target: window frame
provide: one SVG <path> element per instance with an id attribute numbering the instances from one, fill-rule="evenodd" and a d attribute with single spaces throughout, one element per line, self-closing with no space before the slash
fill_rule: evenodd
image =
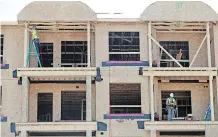
<path id="1" fill-rule="evenodd" d="M 0 34 L 0 43 L 1 41 L 0 45 L 1 43 L 0 47 L 1 45 L 0 52 L 1 50 L 0 57 L 0 64 L 3 64 L 4 62 L 4 34 Z"/>
<path id="2" fill-rule="evenodd" d="M 109 49 L 109 61 L 140 61 L 140 32 L 138 31 L 109 31 L 108 33 L 108 37 L 109 43 L 108 41 Z M 130 41 L 126 43 L 124 43 L 129 40 L 131 40 L 131 43 Z M 114 47 L 118 47 L 117 49 Z M 116 41 L 113 40 L 115 39 Z M 134 41 L 135 39 L 135 43 Z M 126 41 L 125 40 L 126 38 Z"/>
<path id="3" fill-rule="evenodd" d="M 40 42 L 39 51 L 39 55 L 40 61 L 43 67 L 49 67 L 53 67 L 54 57 L 54 43 L 50 42 L 42 42 L 41 44 Z M 51 52 L 46 51 L 48 52 L 41 52 L 45 49 L 42 49 L 42 47 L 46 47 L 45 48 L 47 51 L 48 49 L 51 50 Z M 49 56 L 50 54 L 52 58 L 51 61 L 48 61 L 51 59 L 46 58 L 45 60 L 44 57 Z M 51 49 L 49 49 L 48 45 L 49 46 L 53 48 Z M 51 62 L 51 64 L 47 64 L 48 62 Z M 46 63 L 46 66 L 45 65 Z"/>
<path id="4" fill-rule="evenodd" d="M 110 114 L 133 114 L 137 113 L 138 114 L 142 112 L 142 108 L 141 97 L 142 99 L 141 92 L 141 84 L 139 83 L 110 83 L 109 86 L 110 105 Z M 121 105 L 119 101 L 115 101 L 114 103 L 115 98 L 114 100 L 115 95 L 118 99 L 119 100 L 123 100 L 119 98 L 125 97 L 124 96 L 126 91 L 127 94 L 128 90 L 130 93 L 129 100 L 126 101 L 129 101 L 122 104 Z M 134 100 L 134 96 L 133 96 L 130 94 L 137 91 L 139 96 L 138 98 L 137 96 L 135 97 L 138 99 Z M 134 85 L 139 89 L 131 89 L 127 88 L 128 86 L 131 87 L 135 87 L 132 85 Z M 120 87 L 118 89 L 112 89 L 113 86 L 118 86 Z M 125 112 L 120 112 L 118 113 L 114 111 L 116 111 L 127 111 Z M 131 103 L 131 100 L 132 102 L 134 104 L 125 104 L 127 103 Z M 134 111 L 132 112 L 126 112 L 128 111 Z M 125 88 L 126 84 L 127 86 L 125 90 Z M 118 92 L 114 94 L 113 92 Z M 120 96 L 118 96 L 118 94 L 122 95 Z M 125 96 L 126 97 L 128 97 L 128 95 Z M 132 101 L 136 101 L 137 102 L 134 102 Z M 123 88 L 119 89 L 121 87 Z M 137 112 L 134 112 L 135 111 Z"/>
<path id="5" fill-rule="evenodd" d="M 69 41 L 61 41 L 61 67 L 87 67 L 87 60 L 88 62 L 87 53 L 88 51 L 87 42 L 86 40 L 73 40 Z M 73 51 L 67 51 L 67 49 L 69 50 L 69 49 Z M 78 50 L 82 50 L 80 52 L 76 51 Z M 73 57 L 68 57 L 66 56 L 71 56 Z M 82 47 L 82 49 L 79 48 Z M 80 60 L 79 58 L 80 56 Z M 69 62 L 70 61 L 72 62 Z"/>
<path id="6" fill-rule="evenodd" d="M 164 41 L 159 41 L 160 45 L 171 55 L 176 59 L 176 54 L 178 54 L 180 49 L 182 49 L 182 52 L 183 54 L 180 60 L 177 61 L 184 67 L 189 67 L 190 59 L 189 61 L 190 57 L 189 50 L 190 50 L 189 45 L 189 41 L 166 41 L 162 40 Z M 160 67 L 177 67 L 177 63 L 176 65 L 175 63 L 163 50 L 161 54 L 160 52 L 161 57 L 160 58 Z M 161 53 L 161 48 L 160 51 Z M 186 58 L 183 58 L 184 57 Z"/>

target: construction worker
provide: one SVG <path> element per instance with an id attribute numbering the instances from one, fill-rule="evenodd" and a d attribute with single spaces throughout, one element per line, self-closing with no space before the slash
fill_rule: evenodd
<path id="1" fill-rule="evenodd" d="M 32 39 L 35 45 L 37 52 L 38 54 L 39 52 L 39 45 L 40 45 L 38 33 L 36 29 L 36 28 L 35 24 L 32 28 L 33 29 L 29 29 L 28 27 L 28 29 L 32 34 Z"/>
<path id="2" fill-rule="evenodd" d="M 36 31 L 36 26 L 33 26 L 32 29 L 31 33 L 32 31 L 32 40 L 33 40 L 36 47 L 37 53 L 39 53 L 39 43 L 40 45 L 37 29 Z"/>
<path id="3" fill-rule="evenodd" d="M 168 114 L 168 121 L 172 121 L 172 117 L 173 119 L 175 115 L 175 108 L 177 104 L 175 98 L 174 99 L 174 94 L 172 93 L 170 93 L 170 96 L 171 97 L 167 98 L 166 103 Z"/>

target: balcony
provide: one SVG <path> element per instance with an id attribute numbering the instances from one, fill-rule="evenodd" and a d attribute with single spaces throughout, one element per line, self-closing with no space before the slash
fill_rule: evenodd
<path id="1" fill-rule="evenodd" d="M 204 68 L 206 67 L 199 68 L 201 67 L 193 68 L 195 67 L 183 68 L 153 68 L 143 67 L 142 69 L 141 67 L 139 71 L 140 75 L 147 76 L 212 76 L 210 75 L 215 76 L 217 76 L 217 68 L 213 67 L 215 68 Z"/>
<path id="2" fill-rule="evenodd" d="M 58 132 L 64 133 L 75 132 L 84 132 L 89 130 L 94 131 L 107 131 L 107 126 L 105 123 L 99 122 L 40 122 L 36 123 L 11 123 L 11 132 L 15 133 L 16 135 L 20 133 L 20 132 L 41 133 L 50 133 L 50 134 Z"/>
<path id="3" fill-rule="evenodd" d="M 91 68 L 18 68 L 18 69 L 14 71 L 14 75 L 12 76 L 17 77 L 27 76 L 30 77 L 37 77 L 44 76 L 42 77 L 62 76 L 96 76 L 97 74 L 97 69 L 93 67 L 89 67 Z"/>
<path id="4" fill-rule="evenodd" d="M 205 131 L 208 126 L 214 125 L 218 126 L 218 122 L 204 121 L 182 121 L 184 122 L 179 121 L 175 121 L 171 122 L 167 121 L 159 121 L 161 122 L 155 121 L 156 122 L 145 121 L 144 124 L 144 129 L 147 130 L 151 130 L 168 131 Z"/>

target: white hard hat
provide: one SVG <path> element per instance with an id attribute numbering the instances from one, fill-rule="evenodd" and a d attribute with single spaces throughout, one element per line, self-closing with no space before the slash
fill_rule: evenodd
<path id="1" fill-rule="evenodd" d="M 170 93 L 170 97 L 173 97 L 175 95 L 172 93 Z"/>

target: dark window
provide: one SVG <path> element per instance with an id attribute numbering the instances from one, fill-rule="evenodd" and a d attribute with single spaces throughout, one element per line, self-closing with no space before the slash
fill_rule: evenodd
<path id="1" fill-rule="evenodd" d="M 176 99 L 177 103 L 177 111 L 178 115 L 175 116 L 178 117 L 176 116 L 181 117 L 187 117 L 187 114 L 192 114 L 191 96 L 191 91 L 163 91 L 161 92 L 162 96 L 162 114 L 163 120 L 166 120 L 167 119 L 166 102 L 167 99 L 170 95 L 170 93 L 174 93 L 174 98 Z"/>
<path id="2" fill-rule="evenodd" d="M 37 121 L 40 122 L 52 122 L 53 112 L 53 94 L 51 93 L 38 93 L 38 110 Z"/>
<path id="3" fill-rule="evenodd" d="M 53 67 L 53 43 L 40 43 L 39 51 L 40 57 L 40 61 L 43 67 Z"/>
<path id="4" fill-rule="evenodd" d="M 3 64 L 3 53 L 4 39 L 4 35 L 1 34 L 0 37 L 1 37 L 0 41 L 1 39 L 0 44 L 1 42 L 1 52 L 0 56 L 1 60 L 1 64 Z"/>
<path id="5" fill-rule="evenodd" d="M 0 86 L 0 106 L 2 106 L 2 86 Z"/>
<path id="6" fill-rule="evenodd" d="M 140 59 L 140 47 L 139 32 L 109 32 L 109 60 L 112 61 L 139 61 Z M 129 53 L 130 52 L 132 53 Z M 133 53 L 135 54 L 132 54 Z"/>
<path id="7" fill-rule="evenodd" d="M 163 46 L 164 49 L 171 55 L 176 59 L 180 61 L 177 61 L 184 67 L 189 67 L 189 46 L 188 41 L 160 41 L 160 45 Z M 178 67 L 178 65 L 173 61 L 172 60 L 165 52 L 160 49 L 160 53 L 161 57 L 160 66 L 163 67 Z M 179 54 L 180 50 L 182 54 L 181 58 L 180 59 Z M 170 60 L 172 61 L 169 61 Z"/>
<path id="8" fill-rule="evenodd" d="M 168 132 L 160 132 L 160 136 L 173 136 L 171 137 L 176 136 L 182 136 L 186 137 L 189 136 L 193 136 L 191 137 L 195 136 L 199 137 L 200 136 L 204 137 L 205 133 L 204 131 L 191 131 L 193 132 L 189 131 L 184 131 L 186 132 L 182 131 L 178 132 L 180 131 L 176 132 L 177 131 L 170 131 Z"/>
<path id="9" fill-rule="evenodd" d="M 85 102 L 86 96 L 86 92 L 84 91 L 62 91 L 61 94 L 61 120 L 85 120 L 86 118 L 86 100 Z"/>
<path id="10" fill-rule="evenodd" d="M 117 114 L 122 113 L 141 113 L 141 91 L 140 84 L 110 84 L 110 103 L 111 113 Z"/>
<path id="11" fill-rule="evenodd" d="M 87 67 L 87 41 L 62 41 L 61 44 L 61 61 L 62 67 Z"/>

